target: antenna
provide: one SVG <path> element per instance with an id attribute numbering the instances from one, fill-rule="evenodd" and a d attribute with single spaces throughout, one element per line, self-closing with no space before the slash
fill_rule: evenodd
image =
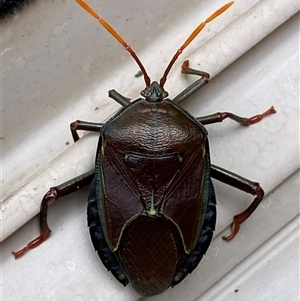
<path id="1" fill-rule="evenodd" d="M 209 17 L 203 22 L 202 21 L 177 51 L 170 62 L 165 71 L 160 81 L 160 85 L 163 89 L 163 87 L 167 79 L 167 76 L 173 65 L 179 56 L 183 51 L 194 39 L 202 30 L 206 25 L 206 24 L 210 22 L 221 14 L 229 8 L 234 2 L 235 1 L 231 1 L 220 8 L 216 11 Z"/>
<path id="2" fill-rule="evenodd" d="M 86 3 L 82 0 L 76 0 L 76 2 L 80 5 L 95 18 L 96 18 L 101 25 L 118 40 L 131 55 L 134 59 L 138 65 L 144 76 L 144 79 L 147 87 L 150 86 L 151 81 L 143 65 L 136 54 L 132 49 L 114 29 L 102 18 L 97 14 L 95 10 L 94 10 Z"/>
<path id="3" fill-rule="evenodd" d="M 89 13 L 95 18 L 96 18 L 101 25 L 113 36 L 118 40 L 131 55 L 134 59 L 138 65 L 144 76 L 145 84 L 146 82 L 146 87 L 150 87 L 151 81 L 143 65 L 136 54 L 132 49 L 114 29 L 102 18 L 97 14 L 95 10 L 90 7 L 87 3 L 82 0 L 75 0 L 80 5 Z M 160 85 L 162 89 L 167 79 L 167 75 L 168 75 L 172 67 L 179 56 L 183 51 L 196 37 L 203 29 L 206 25 L 220 15 L 230 7 L 235 1 L 231 1 L 220 8 L 216 11 L 209 17 L 205 21 L 200 23 L 187 39 L 177 51 L 170 62 L 165 71 L 160 81 Z"/>

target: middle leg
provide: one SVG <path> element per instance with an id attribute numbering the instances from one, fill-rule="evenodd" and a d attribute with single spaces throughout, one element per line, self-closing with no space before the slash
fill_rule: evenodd
<path id="1" fill-rule="evenodd" d="M 229 112 L 220 112 L 210 115 L 200 117 L 196 118 L 201 124 L 205 125 L 214 123 L 221 122 L 225 119 L 229 118 L 239 123 L 244 126 L 248 126 L 252 124 L 254 124 L 260 121 L 266 116 L 276 113 L 276 112 L 273 106 L 271 106 L 268 110 L 260 114 L 255 115 L 249 118 L 239 116 Z"/>

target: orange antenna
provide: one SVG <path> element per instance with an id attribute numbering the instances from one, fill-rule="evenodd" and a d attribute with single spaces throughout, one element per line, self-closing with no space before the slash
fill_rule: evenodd
<path id="1" fill-rule="evenodd" d="M 168 75 L 170 70 L 175 62 L 179 56 L 183 51 L 194 39 L 202 30 L 206 25 L 208 23 L 220 15 L 230 7 L 234 2 L 235 1 L 231 1 L 220 8 L 216 11 L 209 17 L 203 22 L 198 25 L 198 26 L 187 39 L 183 44 L 177 51 L 170 62 L 165 71 L 160 81 L 160 85 L 163 89 L 163 87 L 167 79 L 167 75 Z"/>
<path id="2" fill-rule="evenodd" d="M 151 82 L 149 77 L 143 65 L 136 54 L 132 49 L 114 29 L 102 18 L 97 14 L 95 10 L 90 7 L 87 3 L 82 0 L 75 0 L 80 5 L 89 13 L 95 18 L 96 18 L 101 25 L 121 43 L 124 47 L 131 55 L 134 59 L 138 65 L 144 76 L 144 79 L 147 87 L 150 86 Z M 172 67 L 179 56 L 183 51 L 195 38 L 202 30 L 206 25 L 206 24 L 210 22 L 220 15 L 230 7 L 235 1 L 231 1 L 220 8 L 216 11 L 209 17 L 205 21 L 200 23 L 197 27 L 177 51 L 170 62 L 165 71 L 160 81 L 160 85 L 162 89 L 167 79 L 167 75 L 168 75 Z"/>
<path id="3" fill-rule="evenodd" d="M 136 54 L 132 49 L 112 27 L 102 18 L 97 14 L 95 10 L 90 7 L 89 5 L 82 0 L 76 0 L 76 2 L 80 5 L 95 18 L 96 18 L 101 25 L 118 40 L 131 55 L 137 63 L 144 76 L 144 79 L 147 87 L 150 86 L 150 79 L 144 67 Z"/>

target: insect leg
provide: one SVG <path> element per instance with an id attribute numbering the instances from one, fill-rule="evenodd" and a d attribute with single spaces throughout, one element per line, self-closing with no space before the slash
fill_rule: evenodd
<path id="1" fill-rule="evenodd" d="M 70 126 L 71 133 L 74 140 L 74 142 L 75 142 L 80 139 L 77 131 L 79 130 L 83 130 L 88 131 L 95 132 L 99 133 L 103 125 L 103 123 L 95 123 L 84 121 L 78 120 L 76 121 L 71 123 Z"/>
<path id="2" fill-rule="evenodd" d="M 124 107 L 128 105 L 130 103 L 130 99 L 125 97 L 116 91 L 114 90 L 109 90 L 108 94 L 110 98 L 114 99 L 117 102 Z"/>
<path id="3" fill-rule="evenodd" d="M 265 116 L 276 113 L 276 112 L 273 106 L 271 106 L 268 110 L 260 114 L 255 115 L 249 118 L 241 117 L 231 113 L 227 112 L 220 112 L 210 115 L 200 117 L 196 118 L 201 124 L 205 125 L 220 122 L 227 118 L 231 119 L 239 123 L 244 126 L 248 126 L 252 124 L 254 124 L 262 120 Z"/>
<path id="4" fill-rule="evenodd" d="M 78 121 L 73 122 L 70 124 L 70 128 L 74 142 L 75 142 L 80 139 L 77 131 L 80 130 L 90 131 L 99 133 L 103 125 L 103 123 L 94 123 L 86 121 L 76 120 Z M 130 104 L 130 99 L 123 96 L 116 91 L 114 90 L 110 90 L 109 93 L 109 97 L 113 99 L 124 107 Z"/>
<path id="5" fill-rule="evenodd" d="M 259 183 L 251 181 L 225 169 L 222 168 L 215 165 L 211 165 L 211 177 L 240 190 L 251 194 L 255 196 L 255 198 L 252 202 L 248 208 L 239 214 L 234 216 L 232 227 L 232 233 L 228 236 L 221 237 L 227 241 L 233 239 L 238 232 L 241 224 L 253 213 L 258 206 L 262 200 L 264 196 L 264 192 Z"/>
<path id="6" fill-rule="evenodd" d="M 197 75 L 201 77 L 201 78 L 189 86 L 174 98 L 173 101 L 174 102 L 178 104 L 183 102 L 184 101 L 208 83 L 210 79 L 210 75 L 206 72 L 193 69 L 189 68 L 189 62 L 187 59 L 182 65 L 182 73 L 187 74 Z"/>
<path id="7" fill-rule="evenodd" d="M 40 235 L 27 244 L 25 247 L 15 252 L 12 252 L 16 259 L 23 255 L 27 251 L 36 247 L 46 240 L 50 235 L 51 231 L 48 225 L 47 220 L 47 212 L 49 203 L 60 198 L 76 191 L 90 184 L 94 176 L 94 169 L 92 171 L 85 173 L 70 180 L 62 184 L 55 187 L 51 187 L 44 197 L 41 203 L 40 212 Z"/>

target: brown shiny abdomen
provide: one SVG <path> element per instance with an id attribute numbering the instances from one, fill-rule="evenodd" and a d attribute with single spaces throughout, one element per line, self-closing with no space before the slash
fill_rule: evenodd
<path id="1" fill-rule="evenodd" d="M 123 261 L 124 267 L 134 289 L 140 294 L 144 296 L 150 296 L 162 293 L 171 285 L 179 264 L 185 256 L 177 229 L 171 222 L 163 218 L 152 217 L 144 215 L 141 215 L 128 226 L 122 238 L 119 254 Z"/>

